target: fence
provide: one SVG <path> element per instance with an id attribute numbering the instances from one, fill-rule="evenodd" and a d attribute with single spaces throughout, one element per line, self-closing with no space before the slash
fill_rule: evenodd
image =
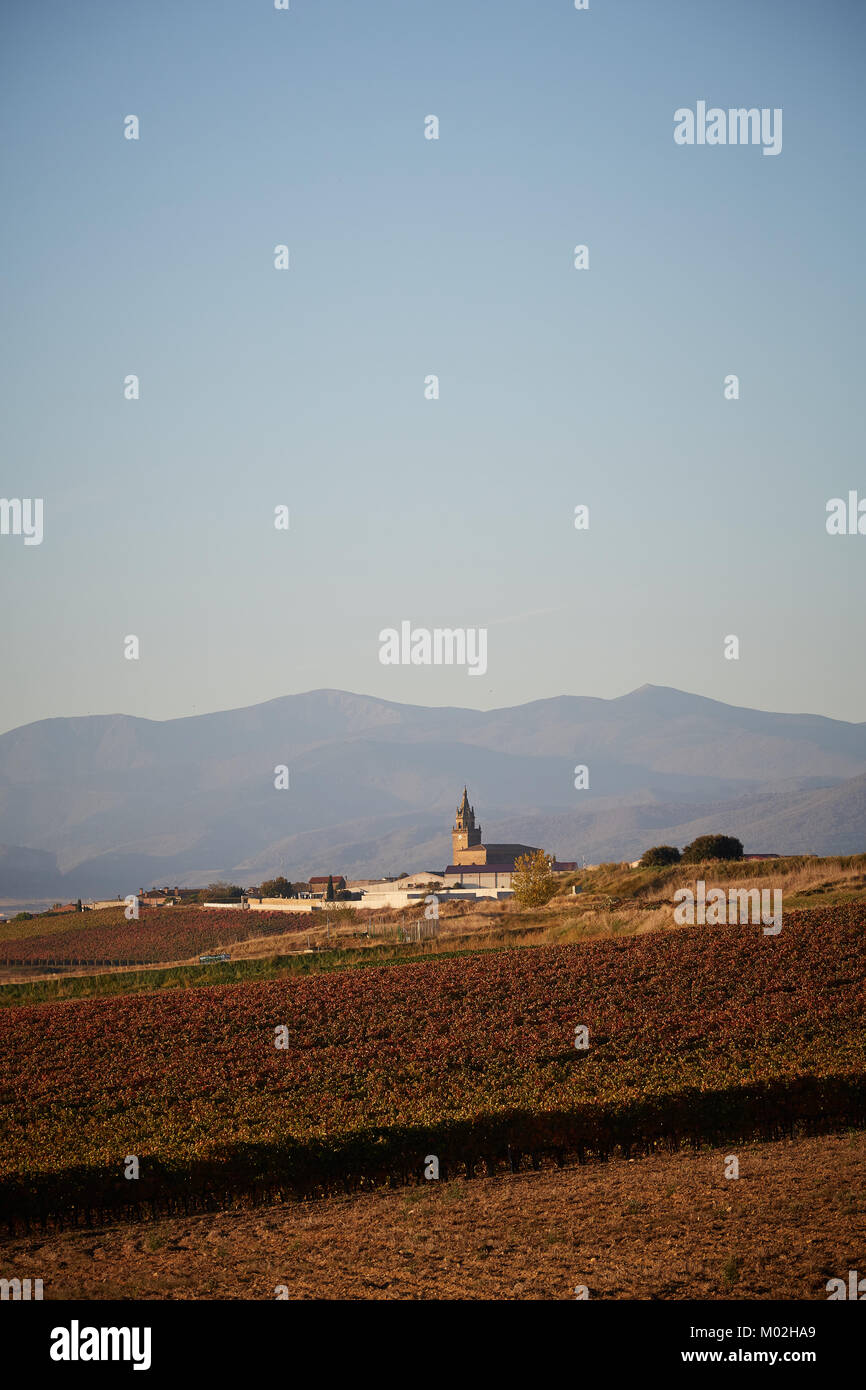
<path id="1" fill-rule="evenodd" d="M 415 922 L 393 925 L 388 925 L 368 921 L 365 935 L 372 938 L 379 938 L 395 941 L 399 943 L 417 943 L 423 940 L 433 939 L 439 937 L 439 922 L 435 919 L 429 920 L 423 919 Z"/>
<path id="2" fill-rule="evenodd" d="M 52 970 L 61 967 L 102 967 L 106 966 L 133 967 L 144 969 L 171 968 L 188 965 L 190 961 L 176 959 L 166 961 L 147 959 L 103 958 L 86 959 L 72 958 L 13 958 L 0 956 L 0 970 L 15 970 L 21 967 L 44 967 Z"/>

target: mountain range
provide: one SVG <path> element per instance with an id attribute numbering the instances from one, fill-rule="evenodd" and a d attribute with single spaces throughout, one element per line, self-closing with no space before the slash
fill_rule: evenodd
<path id="1" fill-rule="evenodd" d="M 118 895 L 155 884 L 194 885 L 225 877 L 247 886 L 280 872 L 295 880 L 330 872 L 361 878 L 444 866 L 451 860 L 450 827 L 465 783 L 487 840 L 537 843 L 561 859 L 634 859 L 651 843 L 683 844 L 709 830 L 736 834 L 752 852 L 854 853 L 866 850 L 866 724 L 740 708 L 670 688 L 647 685 L 616 699 L 562 696 L 493 711 L 406 705 L 342 691 L 316 690 L 241 709 L 162 721 L 110 714 L 41 720 L 0 735 L 0 899 Z M 575 791 L 576 765 L 588 767 L 589 788 Z M 275 789 L 275 768 L 288 767 L 289 789 Z"/>

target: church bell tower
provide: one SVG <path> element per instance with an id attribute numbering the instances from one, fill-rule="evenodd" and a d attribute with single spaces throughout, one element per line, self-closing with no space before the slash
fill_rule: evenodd
<path id="1" fill-rule="evenodd" d="M 461 862 L 460 856 L 461 852 L 481 845 L 481 825 L 476 826 L 474 810 L 469 804 L 467 789 L 465 786 L 462 801 L 457 809 L 455 825 L 452 831 L 453 861 L 456 865 Z"/>

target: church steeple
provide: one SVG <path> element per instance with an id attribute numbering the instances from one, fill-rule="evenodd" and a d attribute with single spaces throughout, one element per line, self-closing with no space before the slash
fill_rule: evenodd
<path id="1" fill-rule="evenodd" d="M 469 803 L 467 786 L 464 786 L 463 798 L 457 808 L 455 824 L 452 833 L 453 849 L 456 863 L 458 852 L 481 844 L 481 825 L 476 825 L 474 809 Z"/>

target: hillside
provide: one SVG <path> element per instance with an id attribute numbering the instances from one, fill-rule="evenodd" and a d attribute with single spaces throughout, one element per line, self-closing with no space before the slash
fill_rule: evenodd
<path id="1" fill-rule="evenodd" d="M 696 927 L 630 939 L 512 951 L 249 983 L 8 1008 L 0 1013 L 0 1220 L 46 1208 L 68 1217 L 82 1203 L 108 1209 L 131 1202 L 120 1164 L 134 1133 L 143 1169 L 134 1197 L 140 1203 L 219 1191 L 303 1192 L 416 1175 L 425 1153 L 438 1155 L 443 1176 L 520 1168 L 521 1156 L 578 1156 L 651 1151 L 657 1144 L 775 1137 L 786 1131 L 835 1129 L 862 1116 L 866 1092 L 861 992 L 865 906 L 853 904 L 788 913 L 782 934 L 770 939 L 751 926 Z"/>

